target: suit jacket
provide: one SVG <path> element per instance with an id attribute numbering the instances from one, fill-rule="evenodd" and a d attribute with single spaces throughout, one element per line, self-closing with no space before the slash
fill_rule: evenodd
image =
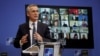
<path id="1" fill-rule="evenodd" d="M 28 34 L 27 41 L 28 39 L 28 42 L 22 45 L 22 50 L 23 50 L 29 47 L 30 45 L 30 34 L 29 29 L 30 31 L 29 24 L 30 23 L 23 23 L 25 24 L 21 24 L 19 27 L 16 37 L 14 41 L 14 47 L 19 48 L 20 48 L 20 43 L 19 42 L 21 39 L 23 35 Z M 37 32 L 43 37 L 43 41 L 50 41 L 50 33 L 49 29 L 47 25 L 40 22 L 38 22 L 37 27 Z"/>

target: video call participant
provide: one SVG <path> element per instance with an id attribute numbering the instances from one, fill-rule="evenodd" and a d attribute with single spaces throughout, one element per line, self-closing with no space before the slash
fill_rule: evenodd
<path id="1" fill-rule="evenodd" d="M 76 32 L 73 37 L 74 39 L 78 39 L 78 36 Z"/>
<path id="2" fill-rule="evenodd" d="M 14 44 L 14 47 L 18 48 L 22 48 L 20 49 L 24 50 L 29 47 L 32 43 L 32 37 L 34 40 L 33 41 L 37 43 L 39 42 L 50 41 L 51 39 L 50 38 L 50 34 L 49 29 L 47 25 L 40 22 L 38 22 L 39 15 L 38 6 L 33 4 L 31 4 L 27 6 L 26 11 L 28 18 L 26 19 L 29 19 L 29 22 L 24 23 L 20 25 L 18 31 L 16 35 L 16 37 L 13 44 Z M 32 56 L 29 54 L 21 53 L 21 56 Z M 33 24 L 34 22 L 35 29 L 36 29 L 34 34 L 32 34 L 34 27 L 33 29 Z M 37 56 L 36 54 L 35 56 Z"/>
<path id="3" fill-rule="evenodd" d="M 82 39 L 87 39 L 86 35 L 83 34 L 81 38 Z"/>
<path id="4" fill-rule="evenodd" d="M 53 24 L 54 24 L 54 27 L 58 27 L 59 25 L 59 24 L 58 20 L 55 20 Z"/>
<path id="5" fill-rule="evenodd" d="M 45 10 L 41 13 L 46 15 L 50 13 L 45 9 L 43 9 Z"/>

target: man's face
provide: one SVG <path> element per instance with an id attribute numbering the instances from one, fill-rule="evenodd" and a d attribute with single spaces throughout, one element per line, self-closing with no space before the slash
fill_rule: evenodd
<path id="1" fill-rule="evenodd" d="M 38 8 L 37 6 L 34 6 L 30 7 L 30 8 L 27 13 L 27 16 L 30 18 L 28 19 L 34 21 L 38 20 L 39 15 Z"/>

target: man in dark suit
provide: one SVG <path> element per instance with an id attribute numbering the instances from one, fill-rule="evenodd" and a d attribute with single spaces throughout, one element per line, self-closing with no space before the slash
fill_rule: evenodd
<path id="1" fill-rule="evenodd" d="M 26 11 L 29 21 L 25 23 L 20 25 L 15 39 L 14 42 L 14 47 L 18 48 L 22 48 L 22 50 L 24 50 L 33 44 L 32 41 L 33 43 L 33 41 L 37 43 L 40 42 L 49 41 L 50 39 L 50 34 L 49 29 L 47 25 L 40 22 L 38 22 L 39 15 L 38 6 L 33 4 L 31 4 L 27 6 Z M 32 56 L 29 54 L 23 54 L 22 52 L 22 56 Z M 33 35 L 33 30 L 35 28 L 35 31 Z M 34 24 L 34 28 L 33 27 L 33 22 Z"/>

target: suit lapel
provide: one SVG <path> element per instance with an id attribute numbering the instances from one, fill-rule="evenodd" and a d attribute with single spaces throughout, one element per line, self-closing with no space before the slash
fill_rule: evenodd
<path id="1" fill-rule="evenodd" d="M 30 32 L 29 23 L 26 23 L 26 31 L 28 35 L 28 38 L 27 38 L 30 43 Z"/>

